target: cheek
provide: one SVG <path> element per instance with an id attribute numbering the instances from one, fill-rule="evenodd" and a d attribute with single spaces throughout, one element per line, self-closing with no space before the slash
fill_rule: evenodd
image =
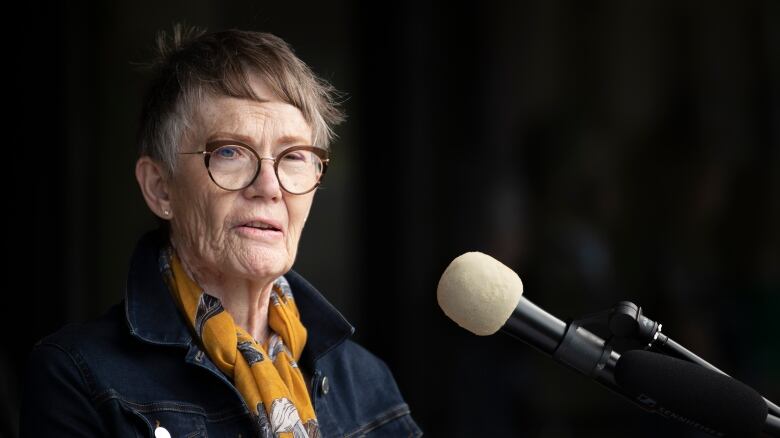
<path id="1" fill-rule="evenodd" d="M 175 214 L 172 226 L 176 234 L 180 240 L 179 244 L 188 248 L 194 257 L 211 260 L 217 257 L 216 249 L 224 247 L 224 202 L 220 202 L 217 196 L 205 189 L 197 191 L 180 191 L 176 203 L 172 205 Z"/>
<path id="2" fill-rule="evenodd" d="M 285 201 L 288 213 L 288 228 L 290 232 L 288 234 L 288 246 L 295 251 L 305 223 L 305 220 L 309 213 L 313 199 L 313 192 L 306 195 L 292 196 L 288 197 Z"/>

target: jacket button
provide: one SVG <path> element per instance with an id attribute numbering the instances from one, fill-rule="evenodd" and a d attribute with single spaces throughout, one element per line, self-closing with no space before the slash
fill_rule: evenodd
<path id="1" fill-rule="evenodd" d="M 321 390 L 323 394 L 323 395 L 327 395 L 327 394 L 329 391 L 329 382 L 327 376 L 324 376 L 321 383 Z"/>
<path id="2" fill-rule="evenodd" d="M 156 438 L 171 438 L 171 436 L 169 432 L 163 427 L 158 426 L 154 431 L 155 437 Z"/>

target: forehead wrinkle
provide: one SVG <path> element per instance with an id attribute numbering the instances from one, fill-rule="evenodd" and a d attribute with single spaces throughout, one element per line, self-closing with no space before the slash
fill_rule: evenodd
<path id="1" fill-rule="evenodd" d="M 250 101 L 228 98 L 229 99 L 219 99 L 208 111 L 215 116 L 207 134 L 211 137 L 218 133 L 235 134 L 251 138 L 253 147 L 258 149 L 269 143 L 271 147 L 296 143 L 310 144 L 312 132 L 299 110 L 281 102 L 262 102 Z M 302 141 L 290 141 L 297 137 Z M 284 106 L 276 106 L 280 103 Z"/>

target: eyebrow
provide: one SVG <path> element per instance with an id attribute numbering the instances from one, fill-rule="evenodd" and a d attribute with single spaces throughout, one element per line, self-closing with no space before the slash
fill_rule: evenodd
<path id="1" fill-rule="evenodd" d="M 220 131 L 210 135 L 207 141 L 213 141 L 219 139 L 234 139 L 250 145 L 254 145 L 254 140 L 252 137 L 241 134 L 230 132 L 224 132 Z M 310 143 L 300 136 L 290 135 L 283 135 L 275 140 L 275 143 L 283 145 L 307 145 Z"/>
<path id="2" fill-rule="evenodd" d="M 293 144 L 308 145 L 310 142 L 301 137 L 293 135 L 284 135 L 276 140 L 281 144 Z"/>

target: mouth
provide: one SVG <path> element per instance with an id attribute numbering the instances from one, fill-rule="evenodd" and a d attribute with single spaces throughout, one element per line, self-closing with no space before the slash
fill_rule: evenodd
<path id="1" fill-rule="evenodd" d="M 283 230 L 281 224 L 273 220 L 262 218 L 254 218 L 247 221 L 241 221 L 240 224 L 235 227 L 238 232 L 244 236 L 266 240 L 280 238 L 283 234 Z"/>
<path id="2" fill-rule="evenodd" d="M 254 229 L 265 230 L 276 231 L 281 232 L 281 228 L 271 223 L 266 222 L 262 221 L 253 221 L 240 225 L 242 227 L 252 228 Z"/>

